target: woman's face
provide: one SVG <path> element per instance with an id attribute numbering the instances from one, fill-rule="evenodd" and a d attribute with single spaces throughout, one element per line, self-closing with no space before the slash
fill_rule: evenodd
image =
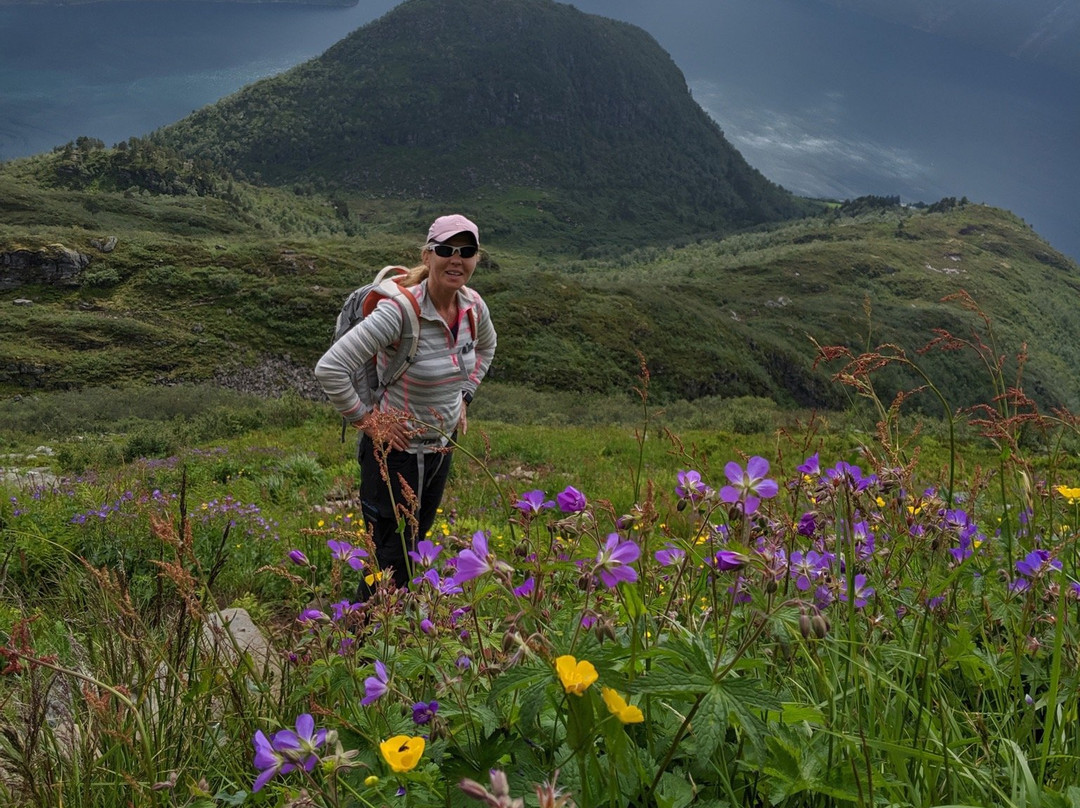
<path id="1" fill-rule="evenodd" d="M 455 292 L 467 284 L 477 265 L 479 258 L 479 251 L 473 257 L 465 259 L 457 251 L 448 257 L 440 257 L 432 249 L 425 249 L 422 257 L 423 263 L 429 268 L 428 289 L 435 292 Z M 468 234 L 460 233 L 441 243 L 454 247 L 474 246 L 474 242 Z"/>

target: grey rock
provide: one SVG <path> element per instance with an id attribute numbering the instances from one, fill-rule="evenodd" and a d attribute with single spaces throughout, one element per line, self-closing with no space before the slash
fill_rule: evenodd
<path id="1" fill-rule="evenodd" d="M 0 252 L 0 290 L 11 289 L 27 284 L 43 284 L 69 286 L 79 286 L 81 273 L 90 265 L 91 260 L 89 256 L 59 244 L 54 244 L 34 249 L 19 249 Z"/>

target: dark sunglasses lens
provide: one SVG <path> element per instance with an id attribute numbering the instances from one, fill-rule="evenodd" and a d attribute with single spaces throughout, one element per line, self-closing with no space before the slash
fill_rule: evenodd
<path id="1" fill-rule="evenodd" d="M 431 248 L 440 258 L 450 258 L 455 252 L 455 248 L 448 245 L 436 245 Z M 478 250 L 477 246 L 464 246 L 456 249 L 460 254 L 462 258 L 467 259 L 475 256 Z"/>

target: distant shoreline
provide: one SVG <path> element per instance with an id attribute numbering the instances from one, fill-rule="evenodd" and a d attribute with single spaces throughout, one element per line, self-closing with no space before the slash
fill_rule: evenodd
<path id="1" fill-rule="evenodd" d="M 265 5 L 278 5 L 336 7 L 344 8 L 356 6 L 360 0 L 0 0 L 0 7 L 10 7 L 14 6 L 59 7 L 105 4 L 133 3 L 149 5 L 153 4 L 178 3 L 209 3 L 232 4 Z"/>

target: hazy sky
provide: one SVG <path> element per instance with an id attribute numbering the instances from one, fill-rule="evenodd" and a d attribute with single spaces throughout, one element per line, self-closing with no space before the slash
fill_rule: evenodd
<path id="1" fill-rule="evenodd" d="M 1006 207 L 1026 219 L 1057 248 L 1080 258 L 1080 78 L 1056 67 L 1008 55 L 1005 40 L 993 38 L 1011 22 L 1015 38 L 1034 43 L 1047 6 L 1053 2 L 1065 41 L 1080 54 L 1080 0 L 973 0 L 912 0 L 905 13 L 938 20 L 937 31 L 926 31 L 837 7 L 881 3 L 872 0 L 576 0 L 579 9 L 632 22 L 652 33 L 684 72 L 695 99 L 719 122 L 731 142 L 765 175 L 796 193 L 844 198 L 867 194 L 900 194 L 905 201 L 934 201 L 946 195 Z M 951 28 L 979 13 L 987 38 L 984 46 L 952 35 Z M 1014 26 L 1020 18 L 1033 22 L 1037 32 L 1021 35 Z"/>

